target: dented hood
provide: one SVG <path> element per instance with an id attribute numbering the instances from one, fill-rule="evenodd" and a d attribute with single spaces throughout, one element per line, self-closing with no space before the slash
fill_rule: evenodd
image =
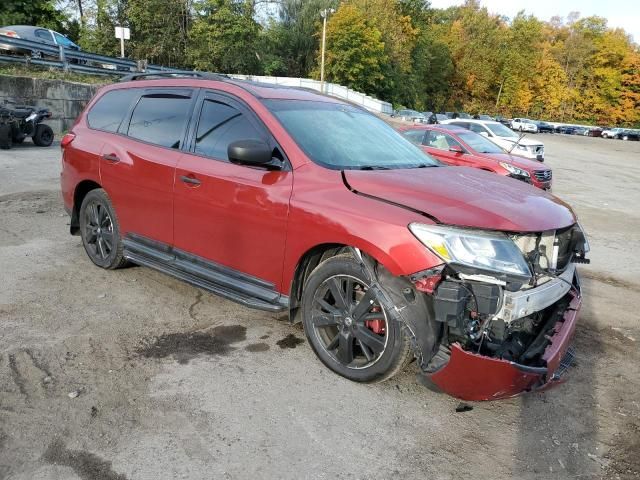
<path id="1" fill-rule="evenodd" d="M 432 167 L 430 168 L 369 171 L 345 170 L 344 175 L 347 186 L 356 192 L 427 214 L 443 224 L 484 229 L 518 232 L 536 232 L 561 228 L 572 225 L 577 220 L 569 206 L 552 195 L 523 182 L 480 170 L 466 167 Z"/>

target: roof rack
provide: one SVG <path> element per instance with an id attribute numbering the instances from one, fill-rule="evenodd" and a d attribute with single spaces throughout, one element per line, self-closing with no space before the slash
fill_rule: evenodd
<path id="1" fill-rule="evenodd" d="M 139 80 L 173 78 L 192 78 L 190 77 L 213 80 L 229 80 L 229 77 L 223 74 L 204 72 L 195 72 L 173 71 L 168 71 L 164 72 L 158 72 L 148 73 L 142 72 L 123 76 L 118 82 L 123 82 Z"/>

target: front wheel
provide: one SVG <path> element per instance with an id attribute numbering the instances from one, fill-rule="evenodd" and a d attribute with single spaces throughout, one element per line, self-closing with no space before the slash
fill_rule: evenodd
<path id="1" fill-rule="evenodd" d="M 378 382 L 390 378 L 400 371 L 412 358 L 410 343 L 398 322 L 391 318 L 379 303 L 359 262 L 349 255 L 339 255 L 323 261 L 311 274 L 303 291 L 302 308 L 304 329 L 311 347 L 322 362 L 337 374 L 356 382 Z"/>
<path id="2" fill-rule="evenodd" d="M 50 126 L 43 124 L 38 124 L 35 129 L 35 131 L 32 138 L 35 145 L 43 147 L 47 147 L 51 145 L 53 141 L 54 137 L 54 133 Z"/>

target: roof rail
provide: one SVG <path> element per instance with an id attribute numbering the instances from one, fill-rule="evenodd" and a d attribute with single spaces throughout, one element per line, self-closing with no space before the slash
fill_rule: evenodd
<path id="1" fill-rule="evenodd" d="M 195 72 L 173 71 L 167 71 L 165 72 L 160 72 L 146 73 L 142 72 L 123 76 L 118 82 L 123 82 L 139 80 L 171 78 L 188 78 L 192 77 L 213 80 L 218 80 L 222 81 L 230 78 L 223 74 L 204 72 Z"/>

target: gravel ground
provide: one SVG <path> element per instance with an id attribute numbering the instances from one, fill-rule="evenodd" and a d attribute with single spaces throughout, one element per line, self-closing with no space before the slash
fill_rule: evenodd
<path id="1" fill-rule="evenodd" d="M 379 479 L 636 478 L 640 475 L 640 331 L 634 306 L 640 299 L 640 261 L 632 252 L 640 251 L 640 143 L 577 137 L 540 135 L 547 148 L 547 164 L 554 168 L 554 192 L 574 206 L 591 238 L 593 264 L 583 267 L 585 303 L 576 337 L 577 363 L 565 384 L 553 390 L 503 401 L 476 403 L 471 411 L 456 413 L 457 400 L 428 391 L 417 382 L 413 365 L 388 383 L 361 386 L 336 376 L 321 365 L 306 344 L 301 328 L 289 325 L 284 317 L 246 309 L 146 268 L 134 267 L 110 273 L 90 265 L 78 237 L 69 236 L 58 184 L 59 148 L 39 149 L 28 142 L 0 155 L 0 480 L 81 479 L 85 480 L 299 478 Z"/>

